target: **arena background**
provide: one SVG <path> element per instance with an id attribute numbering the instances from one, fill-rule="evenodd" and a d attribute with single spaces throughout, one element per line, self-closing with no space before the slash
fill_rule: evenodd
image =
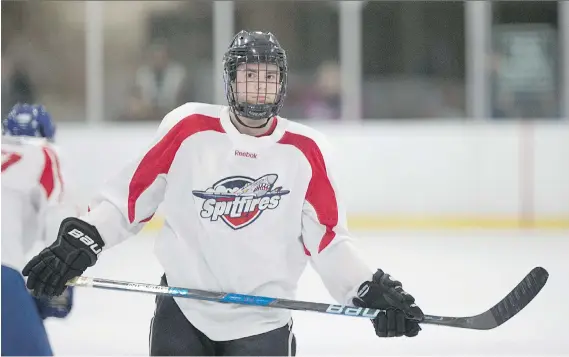
<path id="1" fill-rule="evenodd" d="M 69 199 L 83 206 L 107 178 L 146 147 L 164 113 L 189 100 L 224 104 L 221 57 L 234 33 L 242 28 L 273 31 L 287 50 L 290 62 L 289 90 L 282 115 L 324 131 L 335 145 L 339 184 L 349 212 L 349 225 L 370 266 L 386 269 L 402 280 L 428 313 L 458 315 L 479 313 L 500 299 L 533 267 L 541 264 L 551 272 L 550 282 L 528 309 L 499 329 L 483 333 L 426 326 L 418 339 L 379 341 L 367 321 L 344 320 L 304 313 L 294 313 L 300 355 L 507 355 L 518 354 L 561 355 L 569 353 L 569 345 L 565 336 L 569 239 L 569 1 L 75 1 L 1 2 L 2 24 L 2 115 L 17 101 L 43 103 L 53 115 Z M 154 309 L 153 296 L 85 289 L 78 289 L 74 310 L 67 320 L 47 320 L 48 330 L 57 355 L 147 355 L 148 325 Z M 162 270 L 152 253 L 152 244 L 163 221 L 159 211 L 142 233 L 108 252 L 86 275 L 156 283 Z M 332 301 L 313 269 L 308 268 L 299 285 L 299 298 L 314 301 Z M 442 292 L 429 286 L 427 277 L 437 276 L 446 288 Z M 171 74 L 160 88 L 153 79 L 158 72 Z"/>

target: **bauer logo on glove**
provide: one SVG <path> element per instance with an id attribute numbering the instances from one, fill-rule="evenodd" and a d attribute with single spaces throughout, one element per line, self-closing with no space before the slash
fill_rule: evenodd
<path id="1" fill-rule="evenodd" d="M 82 232 L 75 228 L 67 233 L 69 234 L 69 235 L 80 240 L 83 243 L 88 246 L 95 254 L 99 254 L 102 250 L 99 246 L 93 239 L 86 235 Z"/>

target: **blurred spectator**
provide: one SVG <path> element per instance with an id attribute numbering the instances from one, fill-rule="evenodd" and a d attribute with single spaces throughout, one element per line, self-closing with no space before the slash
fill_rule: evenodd
<path id="1" fill-rule="evenodd" d="M 319 67 L 317 71 L 317 77 L 314 86 L 308 89 L 303 99 L 303 116 L 307 119 L 339 119 L 341 115 L 341 75 L 339 65 L 333 61 L 325 61 Z"/>
<path id="2" fill-rule="evenodd" d="M 432 91 L 431 96 L 433 97 L 434 101 L 428 104 L 432 104 L 435 106 L 431 107 L 428 105 L 426 110 L 430 115 L 430 117 L 445 119 L 462 119 L 466 117 L 466 112 L 461 109 L 465 106 L 462 102 L 464 96 L 461 90 L 454 84 L 450 81 L 440 81 L 436 89 Z"/>
<path id="3" fill-rule="evenodd" d="M 14 104 L 19 103 L 34 103 L 36 100 L 36 93 L 35 88 L 25 68 L 8 58 L 7 56 L 2 59 L 2 108 L 2 117 L 6 116 Z"/>
<path id="4" fill-rule="evenodd" d="M 160 120 L 165 114 L 181 104 L 191 100 L 191 96 L 189 88 L 189 83 L 187 71 L 182 65 L 171 59 L 166 43 L 158 42 L 151 45 L 149 51 L 148 63 L 141 66 L 136 73 L 134 86 L 128 99 L 124 114 L 119 118 L 122 120 Z"/>
<path id="5" fill-rule="evenodd" d="M 561 118 L 560 98 L 563 68 L 558 52 L 562 47 L 562 42 L 558 32 L 559 26 L 559 2 L 539 1 L 517 1 L 513 2 L 497 1 L 492 4 L 492 43 L 490 57 L 491 93 L 490 91 L 492 117 L 498 119 L 515 119 Z"/>

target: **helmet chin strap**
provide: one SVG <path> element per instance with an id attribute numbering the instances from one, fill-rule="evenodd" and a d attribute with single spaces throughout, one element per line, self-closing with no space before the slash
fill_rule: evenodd
<path id="1" fill-rule="evenodd" d="M 248 128 L 254 129 L 258 129 L 266 127 L 269 122 L 271 118 L 272 117 L 267 118 L 264 124 L 263 124 L 259 126 L 250 126 L 241 121 L 238 115 L 233 111 L 232 112 L 232 113 L 237 121 L 242 125 Z"/>

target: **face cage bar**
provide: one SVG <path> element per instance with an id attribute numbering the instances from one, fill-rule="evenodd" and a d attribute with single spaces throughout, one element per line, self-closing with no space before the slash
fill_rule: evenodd
<path id="1" fill-rule="evenodd" d="M 286 96 L 287 82 L 287 69 L 286 57 L 283 55 L 229 55 L 225 62 L 225 69 L 224 76 L 226 95 L 229 104 L 237 114 L 253 119 L 265 119 L 278 114 L 282 107 Z M 255 94 L 255 103 L 248 102 L 249 92 L 249 84 L 255 81 L 257 90 L 250 94 Z M 238 70 L 236 70 L 240 66 L 244 67 L 238 71 L 243 73 L 245 81 L 237 82 Z M 277 66 L 277 71 L 267 71 L 270 64 Z M 269 95 L 274 96 L 274 100 L 267 102 Z M 250 73 L 255 75 L 256 78 L 248 78 Z M 243 87 L 244 91 L 239 92 L 238 87 Z M 279 78 L 271 79 L 271 75 Z M 242 101 L 237 100 L 241 97 Z M 257 66 L 249 66 L 252 64 Z M 280 90 L 276 89 L 280 86 Z"/>

